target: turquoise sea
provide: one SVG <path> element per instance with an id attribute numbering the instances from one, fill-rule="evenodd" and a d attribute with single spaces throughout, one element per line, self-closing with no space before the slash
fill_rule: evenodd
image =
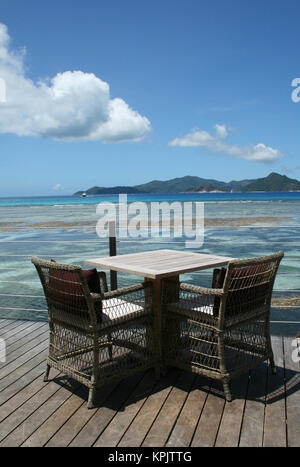
<path id="1" fill-rule="evenodd" d="M 102 195 L 83 198 L 78 196 L 0 198 L 0 318 L 47 319 L 42 291 L 36 272 L 29 259 L 33 255 L 65 262 L 84 265 L 84 259 L 108 255 L 108 238 L 99 238 L 96 232 L 96 225 L 99 218 L 96 209 L 99 202 L 104 207 L 120 201 L 118 195 Z M 276 279 L 274 296 L 277 305 L 272 310 L 272 332 L 294 336 L 300 329 L 300 193 L 296 192 L 286 193 L 194 193 L 127 195 L 127 203 L 142 202 L 150 209 L 151 203 L 165 202 L 169 203 L 204 202 L 204 244 L 191 250 L 242 258 L 264 255 L 283 249 L 285 256 Z M 167 236 L 168 232 L 162 227 L 154 238 L 150 231 L 142 237 L 135 238 L 129 234 L 127 238 L 117 238 L 117 250 L 119 254 L 163 248 L 184 249 L 187 238 L 174 236 L 171 228 L 171 236 Z M 183 275 L 181 280 L 205 286 L 210 286 L 212 270 Z M 118 286 L 138 282 L 141 278 L 118 273 Z"/>

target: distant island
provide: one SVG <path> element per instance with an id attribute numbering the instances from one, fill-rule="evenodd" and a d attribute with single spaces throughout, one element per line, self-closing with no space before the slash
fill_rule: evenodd
<path id="1" fill-rule="evenodd" d="M 74 195 L 80 196 L 84 193 L 88 195 L 113 194 L 131 194 L 154 193 L 210 192 L 277 192 L 300 191 L 300 181 L 272 172 L 267 177 L 256 179 L 247 179 L 239 181 L 224 182 L 211 179 L 206 179 L 195 176 L 186 176 L 165 181 L 161 181 L 155 180 L 145 184 L 137 185 L 132 187 L 128 186 L 102 187 L 95 186 L 86 190 L 77 191 Z"/>

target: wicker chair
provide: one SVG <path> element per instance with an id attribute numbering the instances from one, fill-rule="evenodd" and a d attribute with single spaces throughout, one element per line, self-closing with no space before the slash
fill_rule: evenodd
<path id="1" fill-rule="evenodd" d="M 114 380 L 122 379 L 138 371 L 154 367 L 156 371 L 156 377 L 159 377 L 159 359 L 154 350 L 157 346 L 153 323 L 152 296 L 152 284 L 147 282 L 108 292 L 105 273 L 100 271 L 99 276 L 101 280 L 101 293 L 94 293 L 90 291 L 84 272 L 80 266 L 62 264 L 33 257 L 32 262 L 36 268 L 42 283 L 47 302 L 50 333 L 49 351 L 44 381 L 48 380 L 50 367 L 54 367 L 83 384 L 89 388 L 88 407 L 93 408 L 96 389 L 105 384 Z"/>
<path id="2" fill-rule="evenodd" d="M 168 281 L 164 281 L 163 303 L 164 327 L 166 336 L 164 352 L 165 364 L 181 368 L 219 380 L 223 383 L 224 392 L 227 401 L 231 401 L 231 394 L 229 386 L 230 380 L 239 375 L 250 370 L 269 358 L 273 374 L 275 369 L 270 336 L 270 311 L 272 291 L 275 277 L 284 252 L 280 252 L 269 256 L 251 259 L 230 261 L 227 269 L 214 271 L 214 286 L 219 288 L 205 288 L 182 283 L 178 284 Z M 221 272 L 225 272 L 223 285 L 220 277 Z"/>

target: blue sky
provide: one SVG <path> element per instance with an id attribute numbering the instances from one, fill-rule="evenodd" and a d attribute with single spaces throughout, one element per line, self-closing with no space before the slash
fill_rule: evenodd
<path id="1" fill-rule="evenodd" d="M 81 1 L 75 0 L 1 0 L 0 26 L 0 79 L 5 81 L 5 102 L 0 100 L 0 196 L 71 194 L 75 191 L 95 186 L 134 185 L 156 179 L 164 180 L 185 175 L 193 175 L 227 181 L 238 179 L 263 177 L 274 171 L 300 179 L 299 138 L 300 104 L 291 100 L 293 78 L 300 77 L 299 26 L 300 3 L 296 0 L 279 1 L 201 0 L 112 0 L 108 2 L 92 0 Z"/>

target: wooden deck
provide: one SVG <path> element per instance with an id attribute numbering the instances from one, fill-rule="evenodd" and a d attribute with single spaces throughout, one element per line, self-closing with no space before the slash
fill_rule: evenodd
<path id="1" fill-rule="evenodd" d="M 2 319 L 0 323 L 0 338 L 6 345 L 6 363 L 0 363 L 0 446 L 37 446 L 160 447 L 238 446 L 300 446 L 300 364 L 292 361 L 292 338 L 272 337 L 276 363 L 278 368 L 276 377 L 271 375 L 267 364 L 262 364 L 249 375 L 245 375 L 232 383 L 233 403 L 225 402 L 220 385 L 198 376 L 170 368 L 165 377 L 156 384 L 152 370 L 139 374 L 118 383 L 106 386 L 98 391 L 95 409 L 87 410 L 87 389 L 52 369 L 50 375 L 51 381 L 44 383 L 42 377 L 45 367 L 48 339 L 48 324 L 40 322 L 8 320 Z"/>

